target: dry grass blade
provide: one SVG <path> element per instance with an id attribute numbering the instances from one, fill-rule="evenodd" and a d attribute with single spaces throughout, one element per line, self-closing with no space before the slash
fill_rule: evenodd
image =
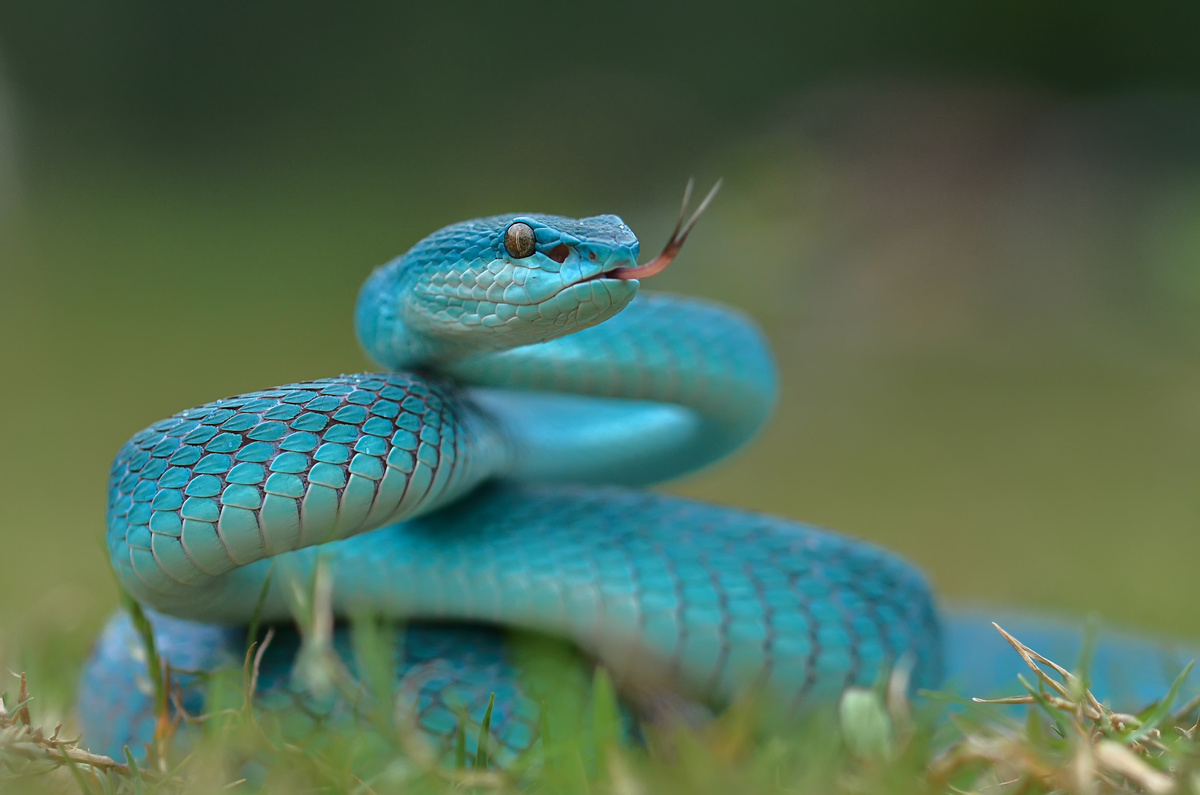
<path id="1" fill-rule="evenodd" d="M 1148 711 L 1143 717 L 1114 711 L 1102 704 L 1075 674 L 1035 651 L 994 623 L 999 632 L 1050 692 L 1035 690 L 1027 683 L 1027 694 L 996 699 L 972 699 L 977 703 L 1010 705 L 1019 704 L 1039 707 L 1023 732 L 1014 728 L 1001 729 L 986 725 L 974 731 L 935 760 L 930 768 L 931 783 L 944 790 L 955 776 L 982 765 L 984 770 L 973 783 L 973 790 L 1008 789 L 994 780 L 997 773 L 1010 772 L 1013 780 L 1022 781 L 1015 791 L 1034 786 L 1036 790 L 1086 794 L 1112 792 L 1173 793 L 1180 789 L 1174 774 L 1193 765 L 1186 761 L 1196 750 L 1187 746 L 1178 748 L 1164 742 L 1158 724 L 1192 666 L 1185 668 L 1158 707 L 1159 717 Z M 1039 714 L 1054 720 L 1061 734 L 1056 738 L 1037 728 Z M 1193 701 L 1174 714 L 1178 721 L 1189 715 L 1199 702 Z M 1195 730 L 1176 726 L 1176 731 L 1190 742 Z M 1048 669 L 1063 679 L 1060 683 L 1049 675 Z"/>
<path id="2" fill-rule="evenodd" d="M 0 778 L 26 774 L 30 765 L 36 770 L 42 767 L 51 769 L 70 764 L 89 767 L 97 771 L 131 774 L 129 767 L 108 757 L 92 753 L 79 747 L 79 738 L 60 738 L 61 725 L 56 726 L 51 735 L 47 737 L 42 727 L 34 726 L 28 706 L 29 697 L 27 680 L 23 672 L 20 676 L 19 704 L 14 712 L 9 712 L 0 700 Z"/>
<path id="3" fill-rule="evenodd" d="M 266 650 L 275 636 L 275 627 L 269 627 L 261 642 L 255 641 L 250 644 L 247 650 L 245 665 L 247 682 L 246 689 L 248 696 L 253 697 L 257 690 L 261 667 L 261 663 Z"/>
<path id="4" fill-rule="evenodd" d="M 1101 740 L 1095 747 L 1095 756 L 1097 761 L 1109 770 L 1133 782 L 1146 792 L 1164 794 L 1174 792 L 1176 787 L 1172 777 L 1155 769 L 1127 747 L 1109 740 Z"/>
<path id="5" fill-rule="evenodd" d="M 992 622 L 993 626 L 1018 654 L 1040 681 L 1056 693 L 1064 702 L 1054 704 L 1061 707 L 1065 704 L 1078 708 L 1082 708 L 1089 718 L 1096 720 L 1113 713 L 1102 705 L 1073 673 L 1022 643 L 996 623 Z M 1018 696 L 1007 699 L 972 699 L 978 703 L 992 703 L 1029 704 L 1033 703 L 1031 696 Z M 1043 670 L 1039 663 L 1050 668 L 1062 678 L 1062 682 L 1057 681 Z M 1083 698 L 1083 703 L 1075 703 L 1075 693 Z"/>

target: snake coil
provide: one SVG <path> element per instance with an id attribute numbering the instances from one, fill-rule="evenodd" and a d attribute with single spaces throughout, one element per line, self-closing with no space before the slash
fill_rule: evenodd
<path id="1" fill-rule="evenodd" d="M 433 737 L 450 737 L 462 708 L 478 721 L 491 693 L 498 694 L 490 728 L 499 747 L 516 754 L 536 741 L 537 715 L 505 629 L 564 639 L 590 660 L 607 667 L 635 707 L 645 709 L 666 691 L 719 708 L 750 687 L 765 687 L 785 715 L 876 678 L 903 657 L 911 660 L 915 685 L 935 684 L 941 676 L 941 630 L 928 587 L 918 570 L 882 549 L 790 521 L 653 494 L 636 488 L 690 472 L 730 455 L 762 427 L 776 401 L 775 367 L 762 335 L 749 319 L 723 306 L 693 299 L 638 293 L 640 281 L 671 262 L 695 220 L 681 223 L 661 257 L 639 266 L 637 238 L 616 215 L 577 219 L 525 212 L 464 221 L 435 232 L 367 279 L 355 318 L 362 346 L 386 371 L 285 385 L 185 410 L 134 435 L 118 454 L 110 474 L 107 541 L 113 567 L 123 587 L 151 612 L 160 651 L 179 669 L 208 669 L 240 660 L 246 626 L 258 606 L 263 621 L 289 622 L 295 583 L 308 583 L 319 565 L 329 566 L 332 608 L 340 617 L 369 612 L 410 624 L 396 662 L 397 683 L 413 692 L 416 723 Z M 148 739 L 155 719 L 138 662 L 140 641 L 124 615 L 112 620 L 87 668 L 80 711 L 91 747 L 114 754 Z M 264 699 L 298 686 L 290 675 L 299 638 L 282 629 L 262 661 L 260 688 Z M 347 652 L 346 631 L 338 629 L 333 644 Z"/>

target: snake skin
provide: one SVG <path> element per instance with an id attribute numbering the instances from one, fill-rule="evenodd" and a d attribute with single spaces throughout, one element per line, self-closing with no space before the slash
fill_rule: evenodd
<path id="1" fill-rule="evenodd" d="M 516 657 L 505 631 L 559 639 L 587 659 L 609 670 L 631 709 L 646 715 L 664 695 L 720 708 L 750 688 L 765 687 L 772 710 L 786 719 L 854 684 L 869 685 L 902 657 L 912 661 L 915 688 L 942 682 L 942 630 L 930 590 L 919 570 L 884 550 L 802 524 L 629 489 L 685 474 L 724 458 L 760 430 L 775 403 L 776 379 L 770 352 L 754 323 L 727 308 L 691 299 L 638 294 L 638 282 L 618 275 L 636 266 L 638 240 L 616 215 L 582 219 L 525 214 L 476 219 L 438 231 L 371 275 L 360 296 L 355 320 L 363 348 L 390 372 L 344 376 L 254 392 L 179 413 L 136 434 L 117 454 L 109 479 L 107 547 L 119 581 L 150 613 L 159 647 L 175 668 L 205 670 L 241 664 L 247 624 L 262 593 L 261 617 L 276 624 L 276 639 L 263 661 L 260 693 L 264 710 L 292 702 L 320 720 L 355 718 L 346 703 L 328 702 L 291 674 L 299 638 L 287 623 L 319 560 L 330 566 L 336 615 L 372 614 L 408 624 L 394 662 L 398 693 L 409 692 L 414 725 L 441 743 L 452 738 L 463 710 L 477 725 L 492 693 L 497 695 L 491 730 L 503 762 L 537 743 L 538 688 L 554 679 Z M 79 709 L 85 739 L 94 750 L 115 756 L 148 740 L 154 720 L 141 643 L 125 616 L 112 619 L 84 671 Z M 513 257 L 505 247 L 505 232 L 514 222 L 529 225 L 537 245 L 531 257 Z M 182 677 L 182 707 L 195 711 L 203 701 L 199 680 Z M 339 627 L 332 644 L 354 671 L 348 631 Z"/>
<path id="2" fill-rule="evenodd" d="M 217 402 L 173 416 L 136 435 L 118 454 L 110 476 L 108 538 L 111 560 L 119 578 L 133 596 L 164 611 L 185 617 L 236 621 L 261 586 L 252 576 L 264 567 L 246 568 L 248 564 L 304 547 L 323 543 L 415 514 L 478 483 L 487 470 L 479 462 L 498 458 L 496 436 L 438 384 L 410 376 L 366 374 L 292 385 Z M 266 617 L 285 617 L 275 610 Z"/>
<path id="3" fill-rule="evenodd" d="M 542 675 L 546 689 L 583 692 L 588 681 L 556 666 L 543 666 L 532 674 L 516 664 L 511 640 L 500 630 L 484 627 L 411 624 L 403 630 L 395 647 L 397 716 L 447 748 L 456 741 L 462 714 L 471 720 L 462 726 L 467 753 L 475 755 L 481 721 L 494 694 L 489 737 L 491 755 L 502 763 L 516 758 L 533 744 L 538 734 L 539 704 L 528 693 L 530 675 Z M 141 640 L 126 615 L 118 614 L 109 622 L 89 662 L 79 709 L 89 745 L 112 755 L 127 746 L 137 751 L 153 736 L 155 721 L 153 687 L 147 676 Z M 318 724 L 354 726 L 368 720 L 343 698 L 314 696 L 293 673 L 302 638 L 292 626 L 280 625 L 264 651 L 256 694 L 263 708 L 287 713 L 287 726 L 298 738 Z M 158 651 L 179 671 L 240 670 L 247 638 L 244 629 L 196 623 L 150 613 Z M 180 706 L 190 714 L 201 714 L 206 698 L 206 686 L 196 675 L 175 673 Z M 354 675 L 359 673 L 348 630 L 340 627 L 332 636 L 333 650 Z"/>

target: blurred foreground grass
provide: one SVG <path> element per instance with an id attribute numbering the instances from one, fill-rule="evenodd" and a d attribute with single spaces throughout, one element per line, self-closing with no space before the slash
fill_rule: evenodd
<path id="1" fill-rule="evenodd" d="M 739 702 L 711 723 L 698 727 L 664 724 L 642 728 L 644 743 L 633 740 L 624 728 L 611 682 L 601 671 L 584 696 L 550 694 L 544 703 L 539 743 L 516 758 L 497 759 L 488 728 L 491 705 L 483 716 L 462 716 L 454 739 L 441 747 L 410 724 L 403 693 L 393 687 L 394 635 L 367 621 L 353 626 L 360 681 L 350 676 L 335 653 L 307 632 L 303 653 L 321 671 L 312 677 L 329 683 L 352 705 L 356 720 L 316 724 L 300 707 L 267 714 L 253 707 L 260 646 L 270 643 L 271 632 L 247 648 L 245 668 L 209 676 L 207 705 L 199 715 L 166 717 L 173 677 L 148 646 L 147 670 L 163 712 L 152 742 L 117 759 L 93 755 L 54 722 L 56 704 L 41 697 L 40 684 L 53 693 L 52 673 L 22 674 L 0 700 L 0 785 L 6 793 L 158 794 L 196 795 L 221 792 L 430 793 L 448 792 L 633 793 L 872 793 L 1006 792 L 1075 794 L 1200 792 L 1200 699 L 1175 703 L 1191 664 L 1160 699 L 1136 715 L 1114 712 L 1087 691 L 1086 657 L 1076 675 L 1001 631 L 1030 669 L 1003 704 L 1025 704 L 1023 720 L 994 703 L 976 704 L 931 693 L 913 703 L 902 667 L 872 689 L 850 688 L 835 707 L 810 709 L 799 724 L 776 730 L 759 728 L 752 700 Z"/>

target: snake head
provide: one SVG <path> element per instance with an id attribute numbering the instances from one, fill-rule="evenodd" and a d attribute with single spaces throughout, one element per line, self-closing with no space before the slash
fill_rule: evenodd
<path id="1" fill-rule="evenodd" d="M 635 272 L 639 250 L 638 238 L 617 215 L 604 215 L 580 219 L 533 213 L 518 213 L 470 220 L 446 227 L 421 240 L 406 254 L 376 270 L 361 290 L 356 315 L 358 334 L 368 354 L 382 365 L 398 368 L 426 365 L 445 359 L 539 343 L 600 323 L 621 311 L 636 295 L 639 285 Z"/>
<path id="2" fill-rule="evenodd" d="M 548 341 L 603 322 L 621 311 L 636 296 L 640 279 L 658 274 L 673 261 L 693 227 L 720 188 L 719 180 L 685 224 L 685 216 L 694 184 L 688 180 L 677 225 L 661 254 L 648 263 L 638 265 L 639 241 L 618 215 L 603 215 L 580 219 L 533 213 L 491 216 L 453 224 L 427 236 L 401 257 L 375 270 L 360 292 L 355 318 L 359 338 L 370 357 L 392 369 L 433 365 L 441 361 Z"/>

